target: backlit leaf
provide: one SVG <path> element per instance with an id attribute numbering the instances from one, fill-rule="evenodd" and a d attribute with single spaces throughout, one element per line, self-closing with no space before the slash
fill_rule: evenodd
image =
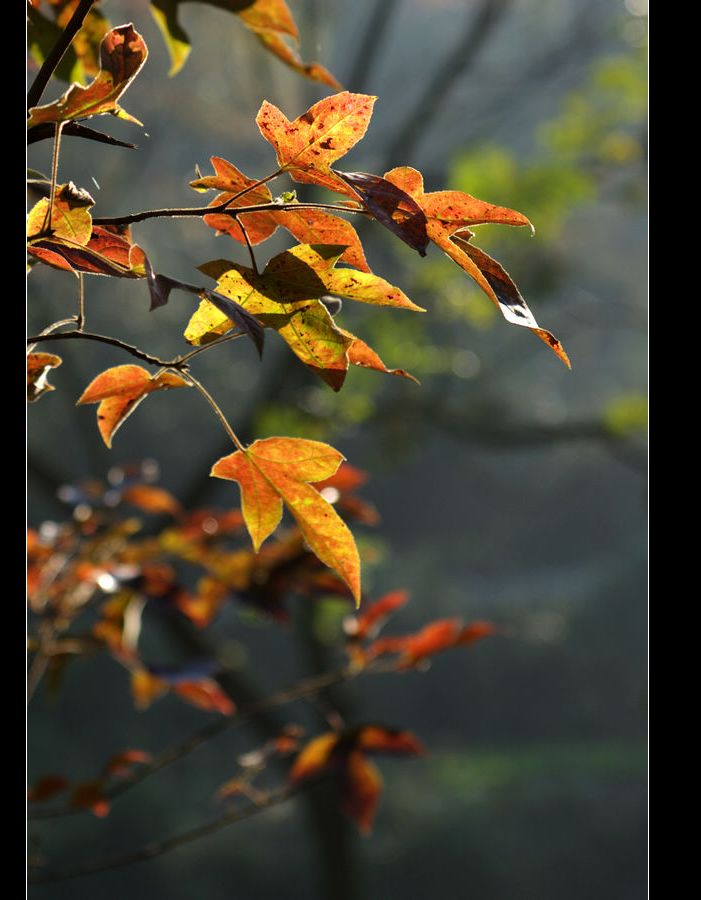
<path id="1" fill-rule="evenodd" d="M 63 360 L 58 356 L 46 353 L 30 353 L 27 358 L 27 402 L 35 402 L 46 392 L 54 390 L 53 385 L 49 384 L 47 379 L 51 369 L 60 366 Z"/>
<path id="2" fill-rule="evenodd" d="M 89 241 L 83 246 L 55 237 L 35 242 L 30 245 L 28 252 L 47 264 L 70 271 L 78 271 L 90 274 L 116 277 L 141 278 L 146 277 L 146 258 L 142 249 L 133 242 L 129 227 L 111 226 L 93 226 Z"/>
<path id="3" fill-rule="evenodd" d="M 144 511 L 155 514 L 166 514 L 177 516 L 181 514 L 182 508 L 179 502 L 167 491 L 162 488 L 151 485 L 137 484 L 127 488 L 122 493 L 122 499 Z"/>
<path id="4" fill-rule="evenodd" d="M 348 622 L 344 624 L 344 629 L 348 635 L 357 640 L 361 640 L 374 637 L 392 613 L 406 604 L 409 598 L 408 592 L 404 590 L 396 590 L 385 595 L 367 607 L 361 615 L 349 618 Z"/>
<path id="5" fill-rule="evenodd" d="M 137 124 L 142 124 L 125 111 L 117 102 L 141 69 L 148 55 L 146 44 L 132 25 L 128 24 L 113 29 L 105 36 L 100 46 L 100 72 L 88 86 L 74 84 L 57 100 L 49 104 L 31 108 L 28 127 L 46 123 L 53 123 L 86 118 L 99 114 L 109 113 Z"/>
<path id="6" fill-rule="evenodd" d="M 155 378 L 140 366 L 132 365 L 125 365 L 108 369 L 96 377 L 85 390 L 78 401 L 78 405 L 93 403 L 100 403 L 97 412 L 98 428 L 107 447 L 111 447 L 113 436 L 119 427 L 149 393 L 160 390 L 190 386 L 188 382 L 176 375 L 168 372 L 162 373 Z"/>
<path id="7" fill-rule="evenodd" d="M 270 438 L 255 442 L 245 450 L 240 450 L 217 461 L 210 472 L 212 476 L 235 481 L 240 485 L 244 519 L 256 552 L 279 524 L 284 504 L 295 519 L 310 548 L 319 559 L 338 574 L 350 588 L 358 604 L 360 596 L 360 560 L 352 534 L 333 508 L 310 484 L 331 477 L 343 460 L 343 456 L 333 448 L 320 442 L 290 438 Z"/>
<path id="8" fill-rule="evenodd" d="M 395 168 L 385 174 L 385 178 L 414 198 L 427 216 L 427 236 L 467 273 L 489 297 L 509 322 L 530 328 L 570 368 L 569 359 L 560 342 L 548 331 L 541 329 L 513 281 L 500 264 L 469 242 L 473 236 L 470 227 L 488 223 L 533 227 L 523 214 L 511 209 L 490 204 L 461 191 L 441 191 L 424 193 L 422 173 L 408 166 Z"/>
<path id="9" fill-rule="evenodd" d="M 346 815 L 354 821 L 361 834 L 368 835 L 371 831 L 383 785 L 383 781 L 380 773 L 376 766 L 361 753 L 356 751 L 349 754 L 342 771 L 340 788 L 341 798 L 341 807 Z"/>
<path id="10" fill-rule="evenodd" d="M 426 248 L 429 242 L 426 215 L 416 200 L 395 184 L 379 176 L 365 173 L 356 173 L 336 172 L 340 177 L 357 193 L 366 209 L 371 212 L 375 219 L 399 237 L 422 256 L 426 256 Z"/>
<path id="11" fill-rule="evenodd" d="M 294 782 L 298 783 L 325 771 L 329 764 L 331 755 L 339 740 L 339 734 L 330 732 L 321 735 L 308 742 L 299 754 L 290 772 L 289 778 Z"/>
<path id="12" fill-rule="evenodd" d="M 27 800 L 31 803 L 36 803 L 43 802 L 66 790 L 69 786 L 70 782 L 64 777 L 59 775 L 49 775 L 39 779 L 30 786 L 27 792 Z"/>
<path id="13" fill-rule="evenodd" d="M 54 238 L 65 238 L 78 245 L 86 245 L 90 239 L 92 231 L 92 218 L 88 210 L 94 204 L 94 200 L 86 191 L 77 188 L 70 182 L 57 187 L 51 211 L 50 232 L 47 236 Z M 27 219 L 27 236 L 30 240 L 49 230 L 49 199 L 42 199 L 31 210 Z"/>
<path id="14" fill-rule="evenodd" d="M 409 373 L 402 369 L 388 369 L 383 362 L 377 353 L 363 341 L 355 336 L 344 330 L 343 334 L 353 340 L 347 351 L 349 363 L 358 366 L 373 369 L 385 373 L 400 376 L 419 384 L 418 380 Z"/>
<path id="15" fill-rule="evenodd" d="M 110 758 L 104 768 L 104 776 L 125 777 L 129 776 L 134 765 L 143 764 L 150 762 L 152 758 L 151 754 L 145 751 L 136 749 L 128 749 Z"/>
<path id="16" fill-rule="evenodd" d="M 316 184 L 357 200 L 357 196 L 338 175 L 331 170 L 331 164 L 350 150 L 364 135 L 367 129 L 376 97 L 344 91 L 320 101 L 292 122 L 276 107 L 267 101 L 263 102 L 256 120 L 262 135 L 275 148 L 280 169 L 288 172 L 293 179 L 300 182 Z"/>

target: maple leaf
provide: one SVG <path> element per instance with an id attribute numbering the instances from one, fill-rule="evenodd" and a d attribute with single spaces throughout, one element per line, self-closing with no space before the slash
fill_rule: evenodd
<path id="1" fill-rule="evenodd" d="M 263 274 L 259 275 L 249 268 L 223 260 L 210 262 L 198 267 L 201 271 L 217 280 L 217 293 L 234 301 L 266 326 L 277 331 L 298 357 L 336 391 L 342 386 L 350 362 L 390 373 L 377 355 L 355 337 L 337 326 L 325 306 L 319 299 L 331 295 L 373 304 L 422 311 L 399 289 L 373 274 L 348 268 L 336 269 L 335 265 L 345 248 L 332 245 L 299 245 L 270 259 Z M 184 335 L 189 344 L 202 345 L 229 331 L 233 326 L 232 319 L 205 299 L 190 320 Z"/>
<path id="2" fill-rule="evenodd" d="M 428 237 L 468 274 L 488 296 L 509 322 L 530 328 L 571 369 L 570 361 L 559 340 L 546 330 L 541 329 L 513 281 L 500 264 L 469 242 L 473 236 L 468 227 L 487 223 L 534 227 L 524 215 L 512 209 L 491 204 L 459 191 L 424 192 L 423 177 L 418 170 L 407 166 L 393 168 L 383 176 L 414 198 L 426 214 Z"/>
<path id="3" fill-rule="evenodd" d="M 68 240 L 77 245 L 84 245 L 89 242 L 92 231 L 92 218 L 88 210 L 95 202 L 88 192 L 77 188 L 72 182 L 57 186 L 49 217 L 49 199 L 41 199 L 30 211 L 27 218 L 27 236 L 30 241 L 38 236 L 46 233 L 48 237 Z"/>
<path id="4" fill-rule="evenodd" d="M 305 65 L 297 52 L 284 43 L 283 36 L 298 43 L 300 34 L 285 0 L 189 0 L 189 2 L 202 2 L 228 11 L 237 15 L 243 23 L 261 42 L 266 49 L 294 70 L 309 78 L 326 84 L 333 88 L 341 87 L 335 78 L 323 67 L 315 63 Z M 189 38 L 178 20 L 179 4 L 187 0 L 151 0 L 151 11 L 164 37 L 171 60 L 170 76 L 177 74 L 186 62 L 191 49 Z"/>
<path id="5" fill-rule="evenodd" d="M 256 121 L 263 137 L 275 148 L 280 169 L 288 173 L 295 181 L 319 185 L 357 200 L 357 195 L 331 168 L 331 164 L 350 150 L 364 135 L 368 127 L 376 97 L 344 91 L 320 101 L 292 122 L 273 104 L 264 101 L 258 113 Z"/>
<path id="6" fill-rule="evenodd" d="M 210 474 L 215 477 L 236 481 L 240 485 L 243 516 L 256 552 L 277 527 L 281 519 L 284 504 L 295 519 L 309 547 L 322 562 L 336 572 L 350 588 L 357 604 L 360 598 L 360 560 L 352 534 L 333 508 L 310 483 L 322 481 L 335 473 L 344 458 L 337 450 L 323 443 L 302 439 L 276 437 L 256 441 L 249 447 L 224 457 L 215 463 Z"/>
<path id="7" fill-rule="evenodd" d="M 323 244 L 346 245 L 340 259 L 365 272 L 370 272 L 360 240 L 352 224 L 323 210 L 303 207 L 299 209 L 284 209 L 245 213 L 242 217 L 250 243 L 255 246 L 271 237 L 279 226 L 284 227 L 302 244 Z M 202 177 L 190 182 L 190 186 L 201 193 L 215 188 L 222 192 L 210 203 L 212 207 L 228 202 L 231 209 L 249 206 L 273 203 L 273 197 L 267 185 L 257 185 L 256 181 L 247 177 L 232 164 L 220 157 L 212 157 L 210 161 L 215 171 L 215 175 Z M 214 213 L 204 217 L 204 222 L 221 234 L 226 233 L 238 242 L 245 245 L 246 241 L 239 223 L 232 216 L 222 213 Z"/>
<path id="8" fill-rule="evenodd" d="M 58 356 L 46 353 L 32 353 L 27 356 L 27 402 L 35 402 L 44 394 L 55 389 L 47 380 L 50 370 L 61 365 L 62 359 Z"/>
<path id="9" fill-rule="evenodd" d="M 107 448 L 111 447 L 113 436 L 126 419 L 149 393 L 160 390 L 190 386 L 188 382 L 176 375 L 166 372 L 154 378 L 140 366 L 132 365 L 124 365 L 107 369 L 95 378 L 85 390 L 76 405 L 99 403 L 97 414 L 98 428 Z"/>
<path id="10" fill-rule="evenodd" d="M 318 736 L 306 744 L 297 757 L 288 777 L 293 784 L 298 784 L 326 773 L 335 773 L 340 794 L 341 809 L 355 822 L 361 834 L 367 835 L 371 830 L 383 784 L 379 770 L 367 757 L 368 752 L 413 755 L 421 755 L 424 751 L 423 745 L 409 732 L 390 729 L 376 725 L 365 725 L 342 733 L 330 732 Z"/>
<path id="11" fill-rule="evenodd" d="M 92 83 L 84 87 L 75 83 L 57 100 L 52 103 L 31 108 L 28 123 L 29 128 L 44 123 L 54 123 L 87 118 L 99 114 L 109 113 L 139 125 L 143 124 L 125 111 L 117 102 L 139 72 L 148 55 L 148 49 L 143 39 L 130 23 L 110 30 L 100 44 L 100 71 Z"/>

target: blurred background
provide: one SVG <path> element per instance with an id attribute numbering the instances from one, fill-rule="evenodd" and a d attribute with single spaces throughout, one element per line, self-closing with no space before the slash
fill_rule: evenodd
<path id="1" fill-rule="evenodd" d="M 245 441 L 279 433 L 327 440 L 372 477 L 361 493 L 379 508 L 382 523 L 359 534 L 368 559 L 363 583 L 370 596 L 405 587 L 413 599 L 395 620 L 399 631 L 414 630 L 431 618 L 490 619 L 509 633 L 436 658 L 429 672 L 374 679 L 340 689 L 334 699 L 349 722 L 376 721 L 412 729 L 431 751 L 425 759 L 380 762 L 386 786 L 372 837 L 363 840 L 322 795 L 291 802 L 150 863 L 32 890 L 46 898 L 135 897 L 337 900 L 443 897 L 633 900 L 645 892 L 646 576 L 646 0 L 289 0 L 302 34 L 302 56 L 326 64 L 346 89 L 379 95 L 368 136 L 343 160 L 343 169 L 381 173 L 399 164 L 422 170 L 428 191 L 451 187 L 524 212 L 537 227 L 533 238 L 525 230 L 481 225 L 475 241 L 508 269 L 541 325 L 560 337 L 573 363 L 571 373 L 525 329 L 509 326 L 461 270 L 432 246 L 424 260 L 379 226 L 360 228 L 370 266 L 430 312 L 422 317 L 345 302 L 341 323 L 376 348 L 388 366 L 409 369 L 422 385 L 356 369 L 336 396 L 270 334 L 262 364 L 244 340 L 201 355 L 195 368 Z M 187 183 L 218 154 L 256 178 L 271 172 L 275 157 L 253 122 L 263 98 L 294 118 L 330 90 L 302 79 L 267 54 L 234 17 L 207 5 L 184 3 L 180 15 L 194 47 L 183 72 L 169 80 L 166 50 L 144 0 L 110 0 L 101 7 L 115 25 L 132 20 L 149 45 L 150 58 L 123 102 L 145 129 L 107 118 L 94 124 L 140 146 L 134 151 L 65 138 L 58 181 L 72 180 L 94 194 L 96 216 L 202 202 Z M 188 506 L 238 505 L 237 488 L 207 476 L 212 462 L 231 448 L 196 392 L 168 392 L 136 412 L 108 452 L 97 433 L 93 407 L 75 409 L 76 398 L 99 371 L 131 360 L 112 347 L 66 342 L 43 346 L 64 359 L 51 379 L 57 390 L 29 409 L 29 524 L 69 517 L 56 489 L 146 456 L 158 460 L 162 484 Z M 51 771 L 80 779 L 126 745 L 157 752 L 207 720 L 207 715 L 166 697 L 145 714 L 134 711 L 123 672 L 107 657 L 71 666 L 55 700 L 39 691 L 30 708 L 30 780 Z M 36 828 L 48 859 L 63 865 L 174 833 L 212 815 L 212 790 L 227 777 L 227 761 L 261 742 L 255 730 L 242 727 L 125 796 L 105 821 L 80 816 Z M 283 630 L 230 607 L 197 640 L 227 666 L 245 668 L 263 691 L 332 663 L 328 624 L 340 616 L 338 601 L 320 600 Z M 151 314 L 144 283 L 87 277 L 87 327 L 169 357 L 186 349 L 182 334 L 195 298 L 175 292 L 167 306 Z M 158 271 L 193 282 L 197 264 L 223 256 L 247 264 L 245 250 L 192 219 L 135 225 L 134 235 Z M 76 279 L 38 265 L 29 278 L 28 333 L 76 311 Z M 51 147 L 48 141 L 30 147 L 29 166 L 49 172 Z M 313 711 L 292 708 L 281 719 L 326 728 Z M 256 251 L 260 262 L 292 244 L 280 233 Z M 189 652 L 173 636 L 171 657 Z M 296 184 L 301 199 L 315 191 Z M 291 188 L 280 178 L 272 192 Z"/>

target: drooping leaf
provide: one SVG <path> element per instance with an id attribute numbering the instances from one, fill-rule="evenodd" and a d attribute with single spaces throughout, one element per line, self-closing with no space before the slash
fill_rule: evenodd
<path id="1" fill-rule="evenodd" d="M 357 603 L 360 597 L 360 560 L 352 534 L 333 508 L 310 484 L 331 477 L 343 460 L 343 456 L 333 448 L 320 442 L 290 438 L 270 438 L 257 441 L 244 450 L 240 450 L 217 461 L 210 472 L 212 476 L 235 481 L 240 485 L 244 519 L 256 552 L 279 524 L 284 504 L 295 519 L 310 548 L 321 561 L 336 572 L 350 588 Z"/>
<path id="2" fill-rule="evenodd" d="M 31 109 L 28 124 L 29 128 L 44 123 L 53 123 L 86 118 L 99 114 L 109 113 L 140 125 L 139 121 L 126 112 L 117 102 L 139 72 L 148 55 L 146 44 L 130 23 L 113 29 L 105 36 L 100 45 L 100 71 L 94 80 L 85 87 L 74 83 L 57 101 Z"/>
<path id="3" fill-rule="evenodd" d="M 489 297 L 509 322 L 530 328 L 570 368 L 570 362 L 560 342 L 549 332 L 540 328 L 513 281 L 500 264 L 470 243 L 473 236 L 470 227 L 489 223 L 533 227 L 524 215 L 512 209 L 496 206 L 459 191 L 441 191 L 425 193 L 422 174 L 412 167 L 397 167 L 386 173 L 385 178 L 413 197 L 427 215 L 427 236 L 467 273 Z"/>
<path id="4" fill-rule="evenodd" d="M 289 777 L 292 782 L 299 783 L 325 771 L 329 765 L 334 748 L 338 745 L 339 735 L 333 732 L 328 732 L 314 738 L 306 744 L 297 757 L 290 771 Z"/>
<path id="5" fill-rule="evenodd" d="M 57 187 L 50 215 L 50 232 L 47 236 L 60 239 L 65 238 L 77 245 L 86 245 L 90 239 L 92 231 L 92 218 L 88 210 L 94 204 L 94 200 L 87 191 L 78 188 L 71 182 Z M 30 240 L 45 233 L 49 228 L 49 199 L 41 199 L 30 211 L 27 220 L 27 236 Z"/>
<path id="6" fill-rule="evenodd" d="M 366 836 L 371 832 L 383 784 L 382 777 L 377 767 L 360 752 L 355 751 L 348 754 L 340 778 L 340 788 L 341 808 L 346 815 L 353 820 L 361 834 Z"/>
<path id="7" fill-rule="evenodd" d="M 374 217 L 379 222 L 399 237 L 421 256 L 425 256 L 429 240 L 426 215 L 416 200 L 402 189 L 390 181 L 372 174 L 355 172 L 336 172 L 360 197 L 363 205 Z"/>
<path id="8" fill-rule="evenodd" d="M 383 362 L 377 353 L 363 341 L 347 331 L 342 332 L 353 341 L 348 349 L 348 360 L 350 364 L 406 378 L 418 384 L 418 380 L 413 375 L 402 369 L 388 369 Z"/>
<path id="9" fill-rule="evenodd" d="M 571 365 L 569 358 L 560 341 L 550 332 L 540 327 L 512 279 L 499 263 L 459 234 L 450 237 L 450 243 L 456 248 L 451 252 L 446 251 L 473 279 L 495 304 L 507 321 L 530 328 L 570 369 Z"/>
<path id="10" fill-rule="evenodd" d="M 284 36 L 298 43 L 299 34 L 290 10 L 284 0 L 189 0 L 203 3 L 237 14 L 245 26 L 250 29 L 268 50 L 293 69 L 313 80 L 327 84 L 334 88 L 340 87 L 331 74 L 319 64 L 304 64 L 297 52 L 289 47 L 283 40 Z M 151 0 L 151 11 L 164 37 L 171 59 L 170 76 L 177 74 L 185 63 L 190 52 L 190 40 L 178 19 L 179 4 L 188 0 Z"/>
<path id="11" fill-rule="evenodd" d="M 316 184 L 357 200 L 357 195 L 331 168 L 331 164 L 350 150 L 364 135 L 367 129 L 376 97 L 344 91 L 320 101 L 292 122 L 276 107 L 267 101 L 263 102 L 256 120 L 262 135 L 275 148 L 279 166 L 298 182 Z"/>
<path id="12" fill-rule="evenodd" d="M 113 437 L 119 427 L 149 393 L 160 390 L 190 386 L 188 382 L 176 375 L 168 372 L 162 373 L 154 378 L 142 367 L 134 365 L 122 365 L 105 370 L 93 380 L 80 397 L 77 404 L 100 403 L 97 412 L 98 428 L 107 447 L 111 447 Z"/>
<path id="13" fill-rule="evenodd" d="M 60 366 L 63 360 L 54 354 L 42 353 L 30 353 L 27 358 L 27 402 L 34 402 L 47 392 L 54 390 L 53 385 L 49 384 L 47 379 L 51 369 Z"/>

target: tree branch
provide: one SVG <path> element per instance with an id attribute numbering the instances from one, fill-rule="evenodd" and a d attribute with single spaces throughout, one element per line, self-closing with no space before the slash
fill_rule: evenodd
<path id="1" fill-rule="evenodd" d="M 144 211 L 121 216 L 94 218 L 93 225 L 115 225 L 120 226 L 133 224 L 155 218 L 170 218 L 189 217 L 198 218 L 215 213 L 228 215 L 235 219 L 242 214 L 261 212 L 270 212 L 278 210 L 311 209 L 325 209 L 349 213 L 371 215 L 368 211 L 359 207 L 355 208 L 336 204 L 306 202 L 282 203 L 270 203 L 239 207 L 234 210 L 225 208 L 227 206 L 217 207 L 170 208 Z"/>
<path id="2" fill-rule="evenodd" d="M 186 366 L 181 357 L 168 361 L 149 354 L 132 345 L 126 343 L 118 339 L 98 334 L 82 331 L 70 331 L 56 334 L 42 334 L 26 338 L 28 344 L 36 344 L 47 341 L 66 340 L 88 340 L 105 343 L 119 348 L 149 364 L 169 368 L 182 369 Z"/>
<path id="3" fill-rule="evenodd" d="M 136 150 L 138 145 L 115 138 L 77 122 L 65 122 L 62 136 L 73 136 L 106 144 Z M 55 133 L 55 127 L 53 123 L 42 123 L 29 129 L 27 133 L 27 141 L 28 145 L 44 140 L 53 138 Z"/>
<path id="4" fill-rule="evenodd" d="M 38 104 L 49 81 L 75 36 L 80 29 L 87 14 L 96 0 L 81 0 L 60 37 L 45 59 L 27 94 L 27 112 Z"/>
<path id="5" fill-rule="evenodd" d="M 258 798 L 258 802 L 250 802 L 246 806 L 225 813 L 217 818 L 158 842 L 154 842 L 134 851 L 106 856 L 62 870 L 42 872 L 28 877 L 29 883 L 46 883 L 72 879 L 102 871 L 126 866 L 134 863 L 151 859 L 212 834 L 236 822 L 249 818 L 259 812 L 285 802 L 312 782 L 308 782 L 303 785 L 287 785 Z"/>

